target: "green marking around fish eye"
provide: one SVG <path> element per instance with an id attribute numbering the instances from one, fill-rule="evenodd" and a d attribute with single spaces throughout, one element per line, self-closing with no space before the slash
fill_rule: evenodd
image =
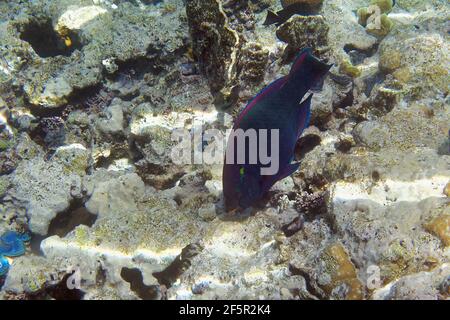
<path id="1" fill-rule="evenodd" d="M 243 176 L 245 172 L 244 167 L 241 167 L 240 170 L 240 175 Z"/>

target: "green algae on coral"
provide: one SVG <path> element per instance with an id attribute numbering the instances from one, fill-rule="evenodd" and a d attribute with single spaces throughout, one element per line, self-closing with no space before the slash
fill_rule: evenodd
<path id="1" fill-rule="evenodd" d="M 445 213 L 432 219 L 431 221 L 427 222 L 424 226 L 425 230 L 436 236 L 442 241 L 443 245 L 447 247 L 450 246 L 450 214 L 445 214 Z"/>
<path id="2" fill-rule="evenodd" d="M 87 226 L 81 225 L 75 229 L 75 241 L 80 245 L 82 245 L 87 244 L 89 237 Z"/>
<path id="3" fill-rule="evenodd" d="M 0 151 L 4 151 L 9 149 L 10 148 L 14 145 L 14 141 L 12 140 L 0 139 Z"/>
<path id="4" fill-rule="evenodd" d="M 340 72 L 353 78 L 356 78 L 360 76 L 361 74 L 361 69 L 356 66 L 354 66 L 348 59 L 344 59 L 346 60 L 343 60 L 339 67 L 339 70 Z"/>
<path id="5" fill-rule="evenodd" d="M 379 19 L 379 23 L 377 22 L 369 24 L 366 26 L 366 30 L 368 33 L 373 35 L 383 37 L 381 36 L 386 36 L 392 29 L 394 25 L 393 21 L 385 14 L 382 14 Z"/>
<path id="6" fill-rule="evenodd" d="M 87 152 L 82 145 L 75 145 L 77 144 L 66 147 L 62 147 L 57 150 L 55 154 L 55 159 L 59 161 L 63 166 L 63 170 L 65 174 L 75 173 L 81 176 L 85 175 L 89 164 L 89 156 Z"/>
<path id="7" fill-rule="evenodd" d="M 331 280 L 327 283 L 320 283 L 323 290 L 329 294 L 331 294 L 335 287 L 344 284 L 348 287 L 349 290 L 345 296 L 345 299 L 352 300 L 358 300 L 364 298 L 364 288 L 361 282 L 357 277 L 357 270 L 351 260 L 351 258 L 343 246 L 338 242 L 327 247 L 322 253 L 320 257 L 321 263 L 323 264 L 325 273 Z"/>
<path id="8" fill-rule="evenodd" d="M 387 35 L 393 27 L 394 23 L 392 21 L 387 15 L 392 9 L 393 5 L 393 0 L 372 0 L 370 6 L 361 8 L 357 10 L 358 23 L 366 28 L 367 32 L 372 35 L 382 37 Z"/>
<path id="9" fill-rule="evenodd" d="M 168 3 L 164 5 L 162 9 L 162 14 L 164 15 L 172 13 L 174 13 L 177 9 L 176 5 Z"/>
<path id="10" fill-rule="evenodd" d="M 368 12 L 368 8 L 364 7 L 357 10 L 358 22 L 361 25 L 365 27 L 367 25 L 367 21 L 368 19 L 371 15 L 372 14 Z"/>
<path id="11" fill-rule="evenodd" d="M 379 7 L 381 11 L 381 13 L 388 13 L 392 10 L 394 3 L 394 1 L 392 0 L 371 0 L 371 5 L 375 5 Z"/>
<path id="12" fill-rule="evenodd" d="M 0 198 L 4 196 L 6 193 L 10 185 L 10 184 L 9 180 L 5 177 L 4 176 L 0 176 Z"/>

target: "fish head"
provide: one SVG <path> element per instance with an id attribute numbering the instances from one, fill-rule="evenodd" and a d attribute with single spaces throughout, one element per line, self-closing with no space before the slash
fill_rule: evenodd
<path id="1" fill-rule="evenodd" d="M 245 168 L 242 166 L 240 170 L 242 178 L 239 184 L 239 204 L 241 208 L 245 209 L 251 206 L 258 200 L 261 198 L 263 192 L 261 186 L 260 176 L 245 172 Z"/>
<path id="2" fill-rule="evenodd" d="M 255 174 L 245 166 L 239 165 L 225 165 L 224 167 L 223 188 L 225 209 L 227 212 L 243 210 L 251 206 L 260 199 L 263 192 L 259 174 Z"/>

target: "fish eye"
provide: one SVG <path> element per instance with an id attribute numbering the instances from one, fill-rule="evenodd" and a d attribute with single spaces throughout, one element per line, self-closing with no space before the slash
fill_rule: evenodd
<path id="1" fill-rule="evenodd" d="M 240 174 L 242 177 L 245 173 L 245 171 L 244 167 L 241 167 L 240 170 Z"/>

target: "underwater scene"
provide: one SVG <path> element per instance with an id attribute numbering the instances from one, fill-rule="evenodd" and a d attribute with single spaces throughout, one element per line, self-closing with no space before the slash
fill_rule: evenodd
<path id="1" fill-rule="evenodd" d="M 449 300 L 450 289 L 450 1 L 444 0 L 0 0 L 0 300 Z"/>

